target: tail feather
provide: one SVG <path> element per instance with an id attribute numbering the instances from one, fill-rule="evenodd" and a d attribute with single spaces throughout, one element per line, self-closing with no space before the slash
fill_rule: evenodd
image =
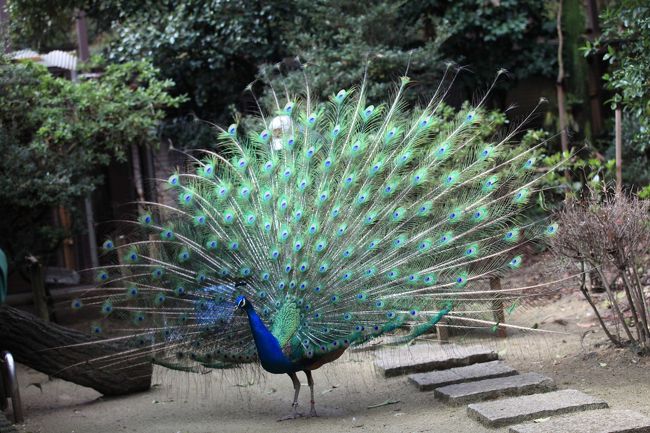
<path id="1" fill-rule="evenodd" d="M 522 126 L 514 127 L 501 138 L 486 144 L 484 130 L 492 121 L 483 107 L 487 97 L 455 114 L 442 102 L 457 75 L 449 69 L 428 104 L 409 113 L 402 97 L 411 83 L 403 76 L 389 104 L 367 105 L 365 82 L 357 89 L 342 90 L 321 105 L 313 101 L 307 85 L 304 98 L 288 99 L 284 106 L 273 90 L 274 110 L 260 117 L 264 130 L 242 134 L 234 124 L 219 133 L 222 152 L 201 151 L 192 161 L 191 171 L 174 173 L 164 182 L 179 195 L 177 206 L 144 202 L 146 209 L 135 223 L 139 237 L 120 246 L 107 239 L 103 248 L 118 261 L 97 271 L 98 288 L 72 303 L 76 309 L 85 304 L 100 309 L 115 338 L 132 338 L 136 348 L 110 361 L 118 365 L 147 355 L 162 365 L 183 369 L 199 367 L 226 368 L 257 361 L 256 349 L 246 318 L 235 312 L 234 301 L 241 294 L 250 299 L 270 330 L 280 310 L 290 302 L 300 311 L 300 322 L 293 335 L 287 335 L 294 359 L 304 359 L 366 341 L 405 325 L 411 330 L 398 341 L 413 339 L 432 328 L 444 316 L 474 325 L 495 325 L 482 317 L 494 299 L 515 299 L 535 292 L 543 285 L 495 290 L 486 287 L 485 280 L 517 269 L 522 263 L 521 245 L 555 234 L 557 226 L 544 221 L 526 222 L 520 217 L 542 176 L 534 172 L 535 155 L 544 142 L 523 151 L 512 145 Z M 95 324 L 92 331 L 102 333 L 103 325 Z"/>

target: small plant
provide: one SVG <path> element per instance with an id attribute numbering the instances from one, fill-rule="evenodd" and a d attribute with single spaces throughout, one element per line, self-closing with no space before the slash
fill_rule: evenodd
<path id="1" fill-rule="evenodd" d="M 590 198 L 580 201 L 576 200 L 570 201 L 560 213 L 558 218 L 562 231 L 550 241 L 553 251 L 572 266 L 577 266 L 582 274 L 580 290 L 590 304 L 606 335 L 618 347 L 629 346 L 639 352 L 650 353 L 650 336 L 648 302 L 643 283 L 648 267 L 648 253 L 650 246 L 650 203 L 639 198 L 605 192 L 599 195 L 592 190 Z M 605 304 L 611 311 L 612 315 L 605 315 L 601 303 L 597 302 L 595 295 L 586 289 L 586 276 L 587 272 L 595 272 L 602 283 L 607 300 Z"/>

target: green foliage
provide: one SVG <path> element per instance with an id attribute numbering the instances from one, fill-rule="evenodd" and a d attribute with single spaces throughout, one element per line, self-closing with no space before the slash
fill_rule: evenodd
<path id="1" fill-rule="evenodd" d="M 263 2 L 249 0 L 239 1 L 186 0 L 182 2 L 168 1 L 154 2 L 127 17 L 116 27 L 112 45 L 107 51 L 108 58 L 116 63 L 144 57 L 150 59 L 165 75 L 176 83 L 176 92 L 192 95 L 180 113 L 174 113 L 177 121 L 170 125 L 172 135 L 181 146 L 188 147 L 207 146 L 207 142 L 213 143 L 215 138 L 207 129 L 194 126 L 191 135 L 182 133 L 188 122 L 187 113 L 196 113 L 201 119 L 225 123 L 230 116 L 225 110 L 228 105 L 238 101 L 243 89 L 254 80 L 258 65 L 271 59 L 277 60 L 287 55 L 285 48 L 286 28 L 293 20 L 294 11 L 288 2 L 276 0 Z"/>
<path id="2" fill-rule="evenodd" d="M 45 68 L 33 63 L 0 65 L 0 153 L 4 156 L 0 161 L 0 200 L 3 210 L 0 214 L 0 237 L 2 245 L 13 260 L 21 260 L 26 253 L 39 254 L 49 251 L 65 234 L 49 226 L 49 209 L 54 206 L 64 206 L 74 212 L 80 199 L 92 191 L 101 180 L 100 168 L 107 165 L 112 159 L 126 160 L 125 150 L 131 145 L 156 145 L 158 141 L 157 126 L 164 116 L 164 109 L 178 105 L 183 99 L 172 97 L 167 93 L 173 82 L 157 79 L 157 69 L 144 62 L 130 62 L 125 64 L 109 66 L 102 77 L 96 80 L 77 83 L 52 76 Z"/>
<path id="3" fill-rule="evenodd" d="M 624 184 L 636 189 L 650 184 L 650 135 L 646 130 L 648 124 L 648 120 L 646 116 L 638 117 L 632 113 L 624 111 L 622 125 L 622 160 L 623 168 L 622 172 Z M 615 148 L 614 137 L 610 141 L 610 146 L 604 155 L 614 163 L 615 155 Z"/>
<path id="4" fill-rule="evenodd" d="M 546 155 L 541 159 L 543 169 L 550 171 L 541 182 L 545 189 L 542 199 L 544 203 L 561 203 L 565 198 L 585 199 L 594 193 L 604 193 L 614 188 L 616 180 L 616 169 L 614 155 L 610 154 L 603 155 L 590 146 L 578 152 L 567 159 L 568 155 L 557 153 Z M 640 199 L 650 199 L 650 187 L 648 178 L 647 159 L 642 155 L 637 155 L 634 148 L 624 148 L 623 159 L 623 176 L 624 184 L 636 186 L 633 190 Z M 570 174 L 572 182 L 568 184 L 565 176 L 565 171 Z M 556 167 L 563 160 L 561 167 Z"/>
<path id="5" fill-rule="evenodd" d="M 9 18 L 9 31 L 7 35 L 13 49 L 29 48 L 46 52 L 53 49 L 70 49 L 74 48 L 73 29 L 73 5 L 80 2 L 66 0 L 54 2 L 39 0 L 20 0 L 16 1 L 8 1 L 7 10 Z"/>
<path id="6" fill-rule="evenodd" d="M 578 197 L 582 195 L 589 189 L 597 189 L 613 180 L 615 176 L 613 160 L 605 160 L 597 157 L 592 148 L 571 156 L 561 152 L 545 155 L 542 160 L 542 164 L 546 170 L 550 171 L 544 180 L 545 186 L 552 188 L 547 195 L 547 199 L 552 202 L 559 202 L 566 196 Z M 571 175 L 572 183 L 568 185 L 565 176 L 566 171 Z M 555 168 L 563 161 L 560 169 Z"/>
<path id="7" fill-rule="evenodd" d="M 302 13 L 297 15 L 295 35 L 290 37 L 289 51 L 306 61 L 312 92 L 322 99 L 343 88 L 356 84 L 366 71 L 366 58 L 369 81 L 376 84 L 368 90 L 369 101 L 380 100 L 395 90 L 390 83 L 408 68 L 408 74 L 414 83 L 429 89 L 436 86 L 445 67 L 445 59 L 466 66 L 472 73 L 462 73 L 460 80 L 466 83 L 468 89 L 463 97 L 471 98 L 476 90 L 493 80 L 500 68 L 510 69 L 518 79 L 537 74 L 552 76 L 555 62 L 553 48 L 538 42 L 553 36 L 553 18 L 542 3 L 535 1 L 507 1 L 493 2 L 459 1 L 391 2 L 355 3 L 340 0 L 331 2 L 297 2 Z M 300 89 L 304 82 L 301 72 L 282 77 L 282 84 L 292 89 Z M 263 72 L 267 78 L 273 68 L 266 67 Z M 281 64 L 278 69 L 285 73 L 286 65 Z M 275 86 L 281 88 L 279 79 Z"/>
<path id="8" fill-rule="evenodd" d="M 461 76 L 466 85 L 462 98 L 472 98 L 476 90 L 492 80 L 498 68 L 507 68 L 519 79 L 536 74 L 552 76 L 555 65 L 554 47 L 543 42 L 554 36 L 553 18 L 544 2 L 533 0 L 451 1 L 447 0 L 351 2 L 343 0 L 273 0 L 262 2 L 258 0 L 201 0 L 128 2 L 123 0 L 64 0 L 55 4 L 42 0 L 12 0 L 10 4 L 14 48 L 74 48 L 74 9 L 84 9 L 89 19 L 91 41 L 95 35 L 95 49 L 104 46 L 107 59 L 119 63 L 146 57 L 176 84 L 175 93 L 192 95 L 179 109 L 171 112 L 165 131 L 179 147 L 210 147 L 216 139 L 208 124 L 196 122 L 195 118 L 222 124 L 228 122 L 236 110 L 248 113 L 256 107 L 244 89 L 259 76 L 259 65 L 277 65 L 283 74 L 297 69 L 296 55 L 307 67 L 314 94 L 322 96 L 359 82 L 369 59 L 368 74 L 371 82 L 381 83 L 369 90 L 369 100 L 382 100 L 393 91 L 390 84 L 408 69 L 408 75 L 424 88 L 435 87 L 447 60 L 463 65 L 472 71 Z M 297 88 L 303 81 L 301 74 L 288 74 L 289 88 Z M 262 71 L 268 78 L 273 66 L 265 66 Z M 253 90 L 259 93 L 263 86 L 254 84 Z"/>
<path id="9" fill-rule="evenodd" d="M 624 110 L 623 132 L 624 136 L 624 177 L 626 181 L 637 185 L 650 183 L 650 171 L 647 166 L 650 156 L 650 59 L 650 4 L 643 0 L 621 0 L 612 4 L 601 16 L 602 36 L 593 44 L 586 44 L 585 55 L 604 53 L 603 59 L 610 64 L 609 70 L 603 77 L 607 87 L 614 95 L 610 101 L 613 109 L 618 106 Z M 613 149 L 609 150 L 613 157 Z"/>
<path id="10" fill-rule="evenodd" d="M 430 0 L 422 2 L 395 2 L 387 0 L 365 3 L 342 1 L 237 1 L 185 0 L 181 2 L 147 2 L 145 7 L 131 13 L 120 12 L 120 21 L 115 25 L 113 41 L 107 53 L 111 60 L 119 62 L 146 56 L 178 85 L 178 92 L 193 96 L 174 116 L 169 132 L 178 145 L 190 147 L 207 146 L 214 138 L 210 130 L 194 123 L 192 114 L 211 122 L 226 123 L 235 109 L 248 113 L 256 107 L 242 90 L 258 76 L 258 66 L 266 64 L 261 73 L 268 79 L 276 67 L 285 76 L 290 89 L 297 89 L 303 82 L 302 74 L 289 73 L 306 64 L 314 94 L 322 96 L 359 82 L 369 60 L 368 75 L 371 82 L 382 83 L 368 90 L 369 100 L 383 99 L 393 90 L 390 84 L 408 69 L 413 82 L 428 87 L 435 86 L 447 59 L 466 66 L 475 73 L 463 74 L 463 79 L 468 85 L 467 98 L 472 97 L 477 84 L 492 80 L 499 68 L 508 68 L 519 78 L 536 74 L 551 75 L 554 67 L 553 48 L 541 42 L 553 35 L 553 21 L 543 3 L 532 0 L 504 0 L 492 2 Z"/>
<path id="11" fill-rule="evenodd" d="M 470 85 L 473 90 L 493 77 L 497 69 L 506 68 L 519 79 L 535 75 L 554 76 L 556 66 L 555 47 L 547 41 L 555 37 L 555 27 L 553 11 L 555 3 L 535 0 L 494 0 L 488 1 L 466 0 L 446 1 L 431 0 L 423 2 L 412 2 L 408 5 L 414 13 L 419 15 L 440 16 L 453 26 L 451 35 L 441 48 L 444 55 L 458 63 L 466 65 L 475 73 L 475 78 Z"/>
<path id="12" fill-rule="evenodd" d="M 641 189 L 638 194 L 638 197 L 645 200 L 650 199 L 650 185 L 647 185 L 647 186 Z"/>
<path id="13" fill-rule="evenodd" d="M 605 11 L 602 17 L 603 35 L 591 49 L 606 49 L 603 59 L 611 64 L 610 73 L 603 76 L 609 89 L 616 93 L 611 102 L 613 107 L 620 104 L 628 111 L 639 117 L 650 115 L 650 89 L 647 84 L 650 76 L 650 58 L 646 55 L 650 49 L 650 5 L 641 0 L 623 0 Z"/>
<path id="14" fill-rule="evenodd" d="M 395 82 L 400 74 L 407 74 L 413 81 L 428 89 L 436 87 L 445 67 L 443 59 L 438 48 L 448 35 L 448 25 L 436 18 L 436 32 L 429 35 L 425 28 L 431 25 L 432 18 L 405 13 L 408 6 L 401 2 L 382 1 L 369 3 L 362 3 L 339 0 L 328 2 L 310 2 L 298 0 L 295 7 L 303 13 L 297 15 L 296 25 L 289 38 L 288 51 L 297 56 L 305 65 L 312 94 L 322 101 L 342 88 L 349 88 L 358 84 L 366 73 L 369 85 L 367 96 L 369 101 L 383 100 L 394 91 Z M 265 67 L 261 70 L 265 79 L 272 77 L 277 89 L 287 86 L 290 90 L 304 89 L 304 78 L 302 72 L 286 73 L 301 69 L 298 60 Z M 408 102 L 414 102 L 417 97 L 415 93 Z M 278 72 L 282 73 L 278 80 Z"/>
<path id="15" fill-rule="evenodd" d="M 31 48 L 40 52 L 47 52 L 54 49 L 74 51 L 77 47 L 77 38 L 75 26 L 75 20 L 79 10 L 84 10 L 87 18 L 87 28 L 90 40 L 101 39 L 102 35 L 110 30 L 113 23 L 138 12 L 140 8 L 147 9 L 147 4 L 143 1 L 134 2 L 127 0 L 59 0 L 55 1 L 47 0 L 11 0 L 7 2 L 9 20 L 8 38 L 13 49 Z"/>

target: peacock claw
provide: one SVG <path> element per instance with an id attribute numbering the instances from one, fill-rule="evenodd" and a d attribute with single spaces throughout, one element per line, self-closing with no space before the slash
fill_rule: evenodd
<path id="1" fill-rule="evenodd" d="M 318 417 L 318 415 L 315 409 L 315 408 L 312 407 L 310 413 L 309 417 Z"/>

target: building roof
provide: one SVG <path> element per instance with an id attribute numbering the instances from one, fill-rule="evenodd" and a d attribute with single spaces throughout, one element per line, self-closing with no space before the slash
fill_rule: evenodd
<path id="1" fill-rule="evenodd" d="M 56 50 L 50 52 L 46 54 L 40 54 L 33 50 L 29 49 L 24 49 L 7 54 L 10 59 L 18 61 L 30 60 L 44 65 L 49 68 L 57 68 L 72 71 L 77 70 L 77 57 L 74 55 L 64 51 Z"/>

